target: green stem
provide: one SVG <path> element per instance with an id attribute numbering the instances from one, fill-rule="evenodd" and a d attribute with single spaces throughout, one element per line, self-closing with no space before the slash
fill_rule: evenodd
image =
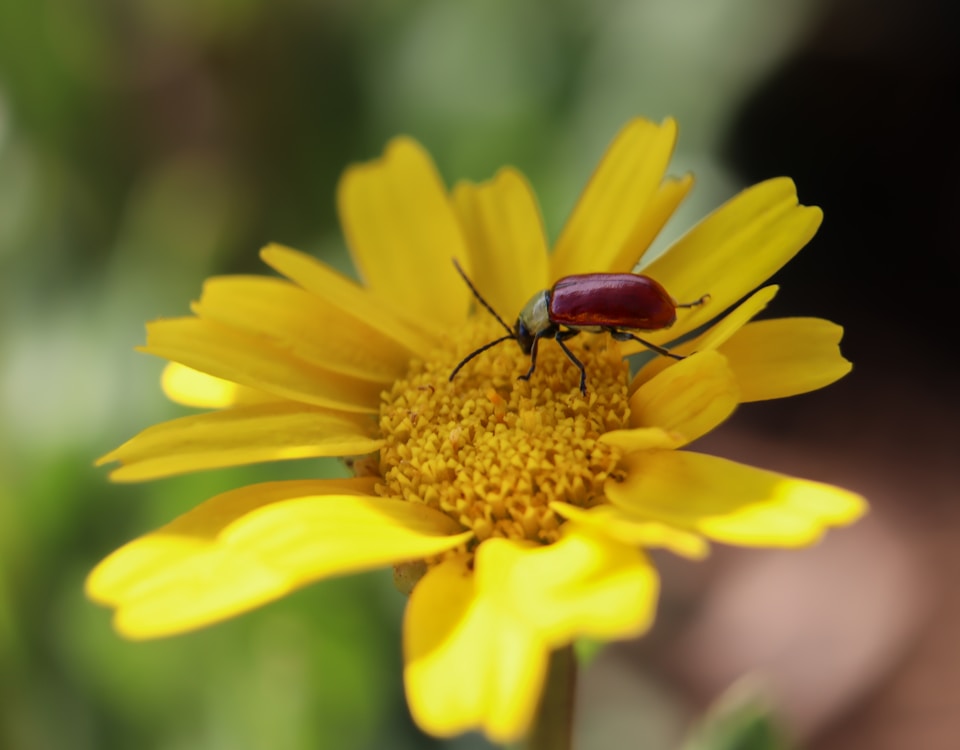
<path id="1" fill-rule="evenodd" d="M 537 717 L 528 742 L 528 750 L 572 750 L 573 719 L 577 676 L 577 662 L 572 645 L 556 651 L 551 655 L 548 674 Z"/>

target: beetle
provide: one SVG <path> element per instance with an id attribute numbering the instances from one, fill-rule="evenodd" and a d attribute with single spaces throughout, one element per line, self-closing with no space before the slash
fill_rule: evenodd
<path id="1" fill-rule="evenodd" d="M 528 381 L 535 371 L 538 346 L 541 339 L 554 339 L 572 363 L 580 370 L 580 392 L 586 396 L 586 367 L 567 346 L 566 341 L 582 332 L 606 332 L 619 341 L 634 340 L 658 354 L 679 360 L 685 358 L 642 338 L 629 331 L 653 331 L 667 329 L 675 322 L 677 308 L 693 308 L 710 300 L 708 293 L 691 303 L 677 303 L 657 281 L 645 275 L 629 273 L 589 273 L 562 277 L 549 289 L 539 291 L 528 301 L 519 314 L 515 326 L 510 328 L 478 291 L 455 258 L 456 269 L 476 298 L 508 333 L 476 349 L 459 362 L 448 378 L 450 382 L 466 364 L 481 353 L 508 340 L 515 340 L 523 352 L 531 357 L 531 364 L 527 373 L 517 378 Z"/>

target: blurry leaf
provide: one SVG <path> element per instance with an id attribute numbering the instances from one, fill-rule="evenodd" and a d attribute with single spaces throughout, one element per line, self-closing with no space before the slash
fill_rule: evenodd
<path id="1" fill-rule="evenodd" d="M 191 2 L 183 0 L 137 0 L 133 5 L 139 21 L 146 27 L 178 36 L 196 37 L 201 40 L 212 41 L 224 37 L 238 36 L 248 31 L 260 18 L 266 4 L 260 0 L 200 0 Z"/>
<path id="2" fill-rule="evenodd" d="M 788 750 L 791 746 L 786 739 L 780 723 L 764 693 L 762 684 L 750 677 L 733 684 L 713 705 L 683 746 L 682 750 Z"/>
<path id="3" fill-rule="evenodd" d="M 5 671 L 9 668 L 9 664 L 17 660 L 20 656 L 19 646 L 20 640 L 14 616 L 12 597 L 9 590 L 8 575 L 2 558 L 0 558 L 0 666 Z"/>

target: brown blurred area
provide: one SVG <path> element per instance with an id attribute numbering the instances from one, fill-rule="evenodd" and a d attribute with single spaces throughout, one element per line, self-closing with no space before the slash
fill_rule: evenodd
<path id="1" fill-rule="evenodd" d="M 622 648 L 612 659 L 636 658 L 655 667 L 698 713 L 741 675 L 754 674 L 766 684 L 794 737 L 814 750 L 951 750 L 960 746 L 960 410 L 957 318 L 960 242 L 957 223 L 960 44 L 958 5 L 931 0 L 917 3 L 849 0 L 834 4 L 803 46 L 748 99 L 731 128 L 726 155 L 748 182 L 779 173 L 794 176 L 803 202 L 821 204 L 827 217 L 815 241 L 775 279 L 783 285 L 774 314 L 823 316 L 845 325 L 844 353 L 855 363 L 852 375 L 824 391 L 778 402 L 744 406 L 725 428 L 696 445 L 701 450 L 858 490 L 871 500 L 871 514 L 855 527 L 830 533 L 822 544 L 802 552 L 717 549 L 707 566 L 663 558 L 664 602 L 653 638 Z"/>

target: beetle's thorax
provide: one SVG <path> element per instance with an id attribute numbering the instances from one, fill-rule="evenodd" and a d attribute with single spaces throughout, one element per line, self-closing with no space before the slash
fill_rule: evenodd
<path id="1" fill-rule="evenodd" d="M 518 343 L 525 354 L 529 354 L 532 348 L 534 339 L 545 336 L 549 336 L 549 330 L 554 327 L 549 315 L 550 301 L 550 290 L 542 290 L 534 295 L 526 304 L 519 314 L 516 325 L 516 335 Z"/>

